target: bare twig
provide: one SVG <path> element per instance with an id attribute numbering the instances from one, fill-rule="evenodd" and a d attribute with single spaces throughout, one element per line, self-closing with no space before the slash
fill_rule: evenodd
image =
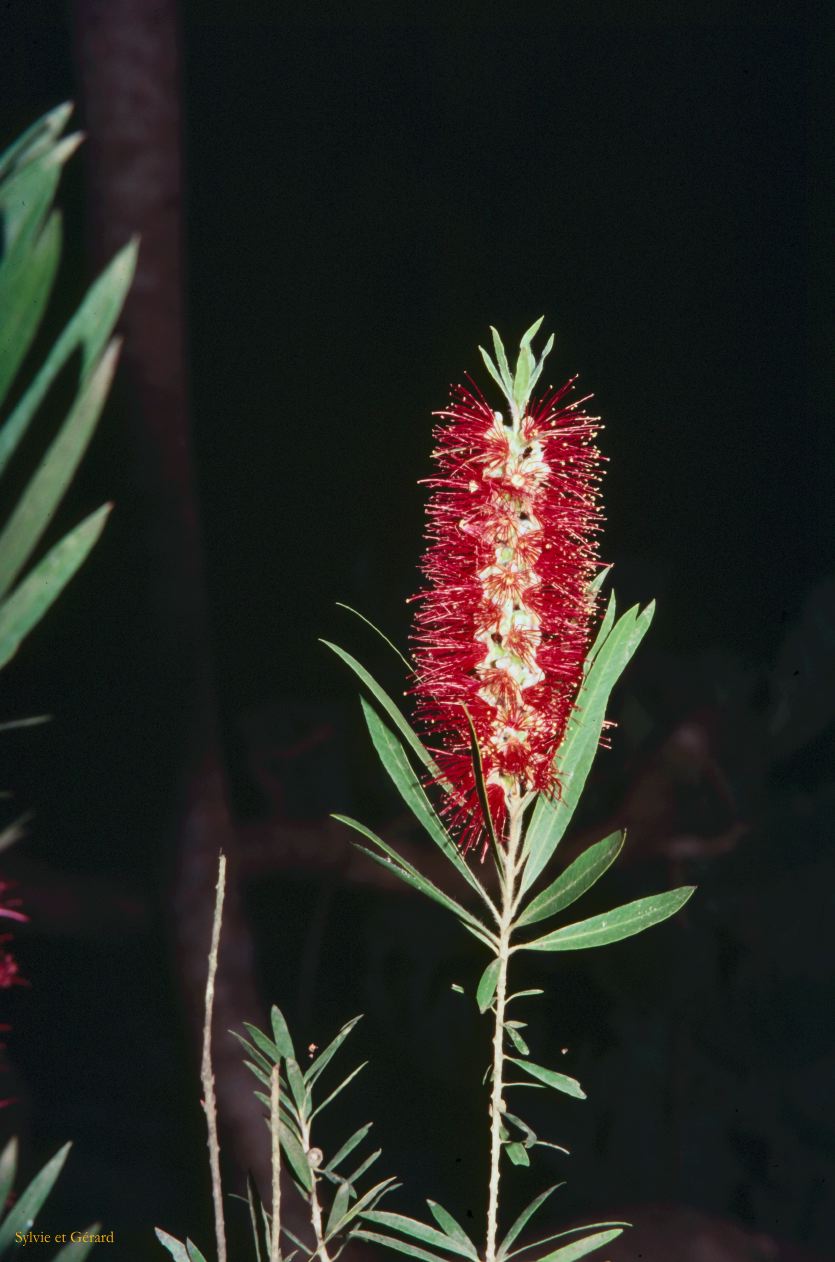
<path id="1" fill-rule="evenodd" d="M 279 1065 L 275 1063 L 271 1072 L 270 1114 L 271 1148 L 272 1190 L 272 1220 L 270 1240 L 270 1262 L 280 1262 L 280 1153 L 279 1110 L 280 1088 Z"/>
<path id="2" fill-rule="evenodd" d="M 203 1105 L 207 1123 L 208 1137 L 207 1144 L 209 1150 L 218 1262 L 227 1262 L 227 1250 L 223 1206 L 215 1087 L 212 1063 L 212 1019 L 226 877 L 226 856 L 221 852 L 219 856 L 218 874 L 205 998 L 205 1010 L 201 1072 L 201 1079 L 204 1095 Z"/>

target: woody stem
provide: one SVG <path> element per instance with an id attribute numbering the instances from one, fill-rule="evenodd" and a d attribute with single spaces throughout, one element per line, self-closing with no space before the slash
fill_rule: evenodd
<path id="1" fill-rule="evenodd" d="M 514 796 L 509 803 L 507 847 L 501 853 L 503 865 L 502 898 L 497 953 L 499 967 L 494 1008 L 495 1018 L 493 1042 L 492 1086 L 490 1108 L 490 1165 L 485 1262 L 495 1262 L 499 1199 L 502 1114 L 503 1106 L 504 1038 L 505 1011 L 507 999 L 507 974 L 511 945 L 511 936 L 523 812 L 523 805 L 519 796 Z"/>

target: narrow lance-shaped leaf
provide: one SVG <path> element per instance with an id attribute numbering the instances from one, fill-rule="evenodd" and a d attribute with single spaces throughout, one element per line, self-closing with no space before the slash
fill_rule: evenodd
<path id="1" fill-rule="evenodd" d="M 305 1084 L 310 1089 L 350 1034 L 363 1017 L 358 1015 L 345 1024 L 334 1039 L 320 1054 L 309 1067 L 304 1075 Z"/>
<path id="2" fill-rule="evenodd" d="M 496 910 L 481 884 L 472 872 L 448 834 L 433 808 L 395 736 L 365 699 L 361 698 L 362 709 L 375 747 L 382 763 L 407 805 L 438 847 L 463 877 L 488 905 L 497 917 Z"/>
<path id="3" fill-rule="evenodd" d="M 52 548 L 0 606 L 0 667 L 4 666 L 15 654 L 26 635 L 40 620 L 82 564 L 100 536 L 112 506 L 108 504 L 93 513 Z"/>
<path id="4" fill-rule="evenodd" d="M 505 1236 L 497 1251 L 497 1257 L 500 1262 L 505 1258 L 510 1247 L 527 1225 L 530 1220 L 549 1198 L 557 1188 L 564 1186 L 564 1183 L 559 1183 L 550 1187 L 540 1194 L 526 1207 L 515 1221 Z"/>
<path id="5" fill-rule="evenodd" d="M 46 309 L 54 281 L 60 255 L 62 236 L 60 215 L 56 212 L 51 215 L 42 231 L 34 242 L 20 241 L 12 254 L 7 254 L 0 266 L 0 310 L 3 314 L 3 327 L 0 339 L 0 402 L 4 399 L 31 346 Z"/>
<path id="6" fill-rule="evenodd" d="M 282 1057 L 286 1059 L 295 1058 L 295 1053 L 286 1020 L 278 1007 L 273 1005 L 271 1012 L 271 1021 L 275 1043 Z"/>
<path id="7" fill-rule="evenodd" d="M 365 1229 L 356 1229 L 352 1234 L 353 1238 L 366 1240 L 372 1243 L 381 1245 L 392 1250 L 405 1254 L 418 1262 L 449 1262 L 449 1259 L 418 1246 L 413 1243 L 383 1233 L 369 1231 Z"/>
<path id="8" fill-rule="evenodd" d="M 63 1246 L 53 1258 L 51 1262 L 83 1262 L 83 1259 L 87 1258 L 94 1246 L 94 1241 L 86 1241 L 70 1241 Z M 101 1233 L 101 1223 L 93 1223 L 86 1228 L 82 1235 L 92 1236 Z"/>
<path id="9" fill-rule="evenodd" d="M 18 1140 L 13 1136 L 6 1144 L 0 1157 L 0 1213 L 5 1206 L 12 1188 L 17 1171 L 18 1149 Z"/>
<path id="10" fill-rule="evenodd" d="M 478 1250 L 465 1231 L 457 1221 L 443 1206 L 432 1200 L 427 1200 L 427 1205 L 433 1217 L 447 1237 L 458 1242 L 462 1247 L 468 1250 L 468 1256 L 478 1258 Z"/>
<path id="11" fill-rule="evenodd" d="M 372 1128 L 373 1123 L 368 1123 L 358 1129 L 351 1136 L 328 1162 L 324 1169 L 332 1172 L 364 1139 Z"/>
<path id="12" fill-rule="evenodd" d="M 477 987 L 476 998 L 480 1012 L 484 1013 L 491 1007 L 496 991 L 501 962 L 497 957 L 489 963 L 483 973 Z"/>
<path id="13" fill-rule="evenodd" d="M 174 1262 L 189 1262 L 185 1244 L 157 1226 L 155 1233 L 160 1242 L 168 1251 L 174 1260 Z"/>
<path id="14" fill-rule="evenodd" d="M 0 1225 L 0 1255 L 13 1243 L 17 1232 L 25 1233 L 31 1229 L 66 1161 L 71 1145 L 67 1143 L 39 1172 L 20 1196 Z"/>
<path id="15" fill-rule="evenodd" d="M 562 910 L 573 903 L 592 887 L 614 862 L 623 846 L 624 834 L 617 832 L 590 847 L 568 866 L 561 875 L 529 904 L 515 921 L 516 928 L 540 921 Z"/>
<path id="16" fill-rule="evenodd" d="M 508 1057 L 508 1061 L 518 1066 L 535 1079 L 551 1087 L 577 1099 L 583 1099 L 588 1098 L 577 1080 L 573 1078 L 530 1061 L 531 1060 Z"/>
<path id="17" fill-rule="evenodd" d="M 107 396 L 118 359 L 119 343 L 114 341 L 110 345 L 95 370 L 86 381 L 53 443 L 21 496 L 0 536 L 0 596 L 5 595 L 21 571 L 49 523 L 68 486 L 87 448 Z"/>
<path id="18" fill-rule="evenodd" d="M 519 944 L 522 949 L 549 951 L 574 950 L 603 946 L 632 936 L 669 918 L 684 906 L 696 887 L 685 886 L 664 894 L 639 899 L 608 912 L 562 928 L 531 942 Z"/>
<path id="19" fill-rule="evenodd" d="M 400 1214 L 374 1210 L 363 1215 L 363 1220 L 397 1231 L 424 1244 L 431 1245 L 470 1259 L 476 1259 L 477 1255 L 470 1242 L 463 1243 L 457 1239 L 436 1228 Z"/>
<path id="20" fill-rule="evenodd" d="M 639 614 L 634 607 L 619 619 L 595 658 L 579 692 L 576 710 L 570 721 L 566 735 L 556 754 L 560 783 L 560 794 L 552 799 L 540 794 L 525 837 L 524 850 L 526 861 L 520 884 L 523 893 L 533 884 L 550 859 L 563 835 L 577 804 L 598 747 L 610 693 L 638 646 L 650 624 L 655 605 L 651 604 Z"/>
<path id="21" fill-rule="evenodd" d="M 619 1228 L 597 1233 L 569 1243 L 543 1256 L 537 1262 L 576 1262 L 580 1259 L 610 1243 L 622 1234 L 623 1229 Z"/>

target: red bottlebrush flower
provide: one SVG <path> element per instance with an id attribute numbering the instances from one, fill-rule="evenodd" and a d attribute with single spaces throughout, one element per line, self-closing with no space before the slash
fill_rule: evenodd
<path id="1" fill-rule="evenodd" d="M 590 584 L 600 568 L 596 542 L 601 522 L 598 496 L 600 455 L 593 443 L 599 421 L 580 410 L 584 399 L 565 402 L 574 381 L 535 400 L 529 397 L 554 338 L 537 363 L 529 344 L 541 321 L 523 339 L 515 377 L 511 377 L 501 342 L 494 330 L 498 369 L 482 349 L 486 364 L 507 395 L 507 413 L 494 412 L 478 389 L 457 386 L 435 432 L 438 475 L 426 481 L 433 489 L 427 512 L 429 545 L 421 568 L 430 586 L 415 597 L 419 602 L 413 634 L 418 721 L 424 726 L 443 776 L 452 785 L 458 799 L 452 809 L 465 851 L 478 840 L 486 826 L 479 805 L 471 754 L 470 718 L 480 750 L 491 816 L 498 835 L 504 830 L 509 797 L 533 791 L 558 792 L 559 773 L 553 762 L 579 690 L 596 601 Z"/>

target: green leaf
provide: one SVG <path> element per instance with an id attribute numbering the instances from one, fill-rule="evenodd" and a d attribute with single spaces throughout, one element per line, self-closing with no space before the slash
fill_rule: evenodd
<path id="1" fill-rule="evenodd" d="M 334 1157 L 330 1159 L 324 1168 L 325 1171 L 333 1172 L 340 1163 L 362 1142 L 369 1132 L 372 1127 L 373 1123 L 368 1123 L 361 1127 L 343 1144 Z"/>
<path id="2" fill-rule="evenodd" d="M 495 854 L 499 853 L 499 846 L 490 809 L 487 787 L 484 775 L 482 757 L 474 724 L 466 706 L 462 704 L 470 735 L 470 753 L 473 769 L 477 795 L 487 833 Z"/>
<path id="3" fill-rule="evenodd" d="M 397 1231 L 424 1244 L 431 1245 L 470 1259 L 477 1259 L 477 1255 L 471 1243 L 464 1244 L 457 1239 L 452 1238 L 443 1231 L 400 1214 L 374 1210 L 363 1215 L 364 1220 Z"/>
<path id="4" fill-rule="evenodd" d="M 361 1014 L 346 1023 L 337 1035 L 312 1063 L 304 1074 L 304 1080 L 307 1087 L 312 1087 L 354 1028 L 362 1018 Z"/>
<path id="5" fill-rule="evenodd" d="M 536 320 L 529 328 L 523 336 L 520 342 L 520 349 L 530 349 L 532 341 L 536 334 L 539 330 L 544 320 L 544 315 Z"/>
<path id="6" fill-rule="evenodd" d="M 465 1231 L 453 1216 L 437 1202 L 427 1199 L 427 1205 L 432 1215 L 447 1237 L 455 1241 L 463 1248 L 468 1250 L 468 1256 L 478 1258 L 478 1250 Z"/>
<path id="7" fill-rule="evenodd" d="M 351 1184 L 343 1181 L 338 1188 L 333 1200 L 325 1228 L 325 1238 L 329 1240 L 334 1233 L 335 1224 L 338 1224 L 349 1208 L 350 1197 L 352 1191 Z"/>
<path id="8" fill-rule="evenodd" d="M 444 782 L 440 769 L 398 707 L 374 678 L 351 654 L 328 640 L 319 641 L 330 649 L 351 668 L 360 680 L 368 689 L 392 720 L 418 758 L 428 771 L 433 780 L 439 783 Z"/>
<path id="9" fill-rule="evenodd" d="M 348 1177 L 346 1181 L 356 1188 L 358 1181 L 371 1167 L 378 1160 L 382 1153 L 382 1149 L 377 1149 L 370 1154 Z"/>
<path id="10" fill-rule="evenodd" d="M 270 1039 L 254 1025 L 248 1022 L 244 1022 L 245 1027 L 251 1036 L 256 1046 L 260 1051 L 267 1063 L 267 1068 L 271 1071 L 272 1065 L 280 1063 L 281 1053 L 276 1043 Z"/>
<path id="11" fill-rule="evenodd" d="M 341 1233 L 348 1224 L 359 1216 L 368 1217 L 373 1207 L 385 1193 L 392 1190 L 396 1180 L 390 1175 L 362 1195 L 334 1224 L 332 1230 L 333 1234 Z"/>
<path id="12" fill-rule="evenodd" d="M 329 1096 L 314 1109 L 310 1115 L 311 1120 L 324 1110 L 341 1092 L 366 1066 L 369 1062 L 365 1061 L 355 1068 L 339 1085 Z"/>
<path id="13" fill-rule="evenodd" d="M 0 667 L 4 667 L 17 651 L 24 638 L 39 621 L 83 563 L 101 534 L 112 506 L 108 503 L 89 516 L 52 548 L 0 606 Z"/>
<path id="14" fill-rule="evenodd" d="M 405 755 L 402 746 L 394 734 L 365 699 L 361 698 L 363 712 L 373 743 L 383 765 L 407 805 L 438 847 L 463 877 L 487 904 L 498 920 L 498 913 L 481 884 L 472 872 L 442 824 Z"/>
<path id="15" fill-rule="evenodd" d="M 254 1179 L 248 1170 L 246 1179 L 247 1202 L 249 1210 L 256 1262 L 262 1262 L 261 1242 L 256 1208 Z"/>
<path id="16" fill-rule="evenodd" d="M 564 1186 L 564 1181 L 548 1188 L 531 1202 L 515 1221 L 505 1236 L 498 1249 L 497 1254 L 498 1262 L 505 1258 L 510 1247 L 527 1225 L 530 1220 L 557 1188 Z"/>
<path id="17" fill-rule="evenodd" d="M 0 1157 L 0 1215 L 1 1217 L 16 1176 L 18 1157 L 18 1140 L 14 1137 L 7 1142 Z"/>
<path id="18" fill-rule="evenodd" d="M 588 891 L 608 869 L 617 857 L 623 845 L 625 835 L 621 832 L 616 832 L 590 847 L 568 866 L 561 875 L 529 904 L 515 922 L 516 928 L 543 920 L 570 905 Z"/>
<path id="19" fill-rule="evenodd" d="M 392 650 L 399 658 L 410 673 L 413 672 L 413 666 L 387 635 L 364 615 L 357 610 L 343 602 L 337 601 L 336 606 L 345 610 L 351 613 L 371 628 Z"/>
<path id="20" fill-rule="evenodd" d="M 300 1142 L 289 1128 L 280 1122 L 279 1127 L 279 1135 L 281 1146 L 287 1159 L 288 1163 L 300 1184 L 308 1193 L 312 1190 L 313 1178 L 307 1156 Z"/>
<path id="21" fill-rule="evenodd" d="M 505 1029 L 511 1041 L 522 1056 L 528 1056 L 530 1049 L 523 1038 L 511 1023 L 505 1023 Z"/>
<path id="22" fill-rule="evenodd" d="M 476 998 L 480 1013 L 484 1013 L 491 1007 L 496 990 L 501 963 L 497 957 L 491 961 L 484 970 L 477 987 Z"/>
<path id="23" fill-rule="evenodd" d="M 543 989 L 539 988 L 532 988 L 513 993 L 507 997 L 507 1003 L 513 1000 L 525 997 L 531 997 L 540 996 L 545 993 Z"/>
<path id="24" fill-rule="evenodd" d="M 391 846 L 370 829 L 350 817 L 335 813 L 332 818 L 344 824 L 364 836 L 381 850 L 389 858 L 384 858 L 361 846 L 357 847 L 409 885 L 484 932 L 489 933 L 481 921 L 453 898 L 442 891 L 405 859 Z"/>
<path id="25" fill-rule="evenodd" d="M 4 179 L 13 169 L 33 160 L 52 146 L 63 131 L 73 111 L 73 103 L 65 102 L 49 111 L 34 123 L 0 154 L 0 179 Z"/>
<path id="26" fill-rule="evenodd" d="M 273 1004 L 271 1011 L 271 1021 L 275 1043 L 282 1057 L 286 1059 L 296 1059 L 294 1049 L 285 1018 L 279 1008 Z"/>
<path id="27" fill-rule="evenodd" d="M 547 1254 L 538 1260 L 538 1262 L 575 1262 L 579 1259 L 611 1242 L 622 1234 L 623 1228 L 619 1227 L 612 1230 L 597 1233 L 569 1243 Z"/>
<path id="28" fill-rule="evenodd" d="M 285 1067 L 291 1095 L 301 1118 L 307 1118 L 310 1105 L 310 1095 L 306 1087 L 303 1075 L 296 1060 L 288 1057 Z"/>
<path id="29" fill-rule="evenodd" d="M 33 243 L 25 239 L 16 243 L 0 264 L 0 310 L 3 314 L 2 335 L 0 339 L 0 403 L 4 398 L 31 346 L 46 309 L 56 274 L 62 243 L 61 220 L 59 214 L 53 213 Z"/>
<path id="30" fill-rule="evenodd" d="M 532 392 L 534 387 L 539 379 L 546 359 L 553 348 L 555 339 L 553 332 L 548 339 L 531 376 L 529 388 L 529 392 Z"/>
<path id="31" fill-rule="evenodd" d="M 181 1242 L 161 1229 L 157 1227 L 155 1233 L 160 1241 L 169 1252 L 175 1262 L 189 1262 L 185 1244 Z"/>
<path id="32" fill-rule="evenodd" d="M 85 1242 L 69 1242 L 62 1247 L 54 1257 L 52 1262 L 81 1262 L 87 1257 L 94 1246 L 95 1242 Z M 101 1223 L 93 1223 L 86 1228 L 82 1234 L 93 1235 L 100 1233 Z"/>
<path id="33" fill-rule="evenodd" d="M 186 1245 L 187 1255 L 190 1262 L 206 1262 L 205 1256 L 191 1240 L 187 1238 Z"/>
<path id="34" fill-rule="evenodd" d="M 528 399 L 530 392 L 531 377 L 535 364 L 533 353 L 529 348 L 522 348 L 518 357 L 513 386 L 513 400 L 520 413 L 523 411 Z"/>
<path id="35" fill-rule="evenodd" d="M 513 1057 L 507 1057 L 508 1061 L 520 1067 L 532 1077 L 545 1084 L 568 1095 L 578 1099 L 586 1099 L 586 1095 L 579 1083 L 573 1078 L 530 1061 Z"/>
<path id="36" fill-rule="evenodd" d="M 506 391 L 510 396 L 511 390 L 506 387 L 500 372 L 487 352 L 482 346 L 478 347 L 485 365 L 491 376 L 503 392 Z"/>
<path id="37" fill-rule="evenodd" d="M 420 1262 L 449 1262 L 449 1259 L 395 1237 L 362 1229 L 356 1229 L 352 1234 L 353 1238 L 363 1239 L 403 1253 Z"/>
<path id="38" fill-rule="evenodd" d="M 610 634 L 614 623 L 616 612 L 616 598 L 613 590 L 610 594 L 604 615 L 599 624 L 595 638 L 588 653 L 584 666 L 584 674 L 587 674 L 600 649 Z M 605 578 L 608 571 L 602 571 L 598 578 Z"/>
<path id="39" fill-rule="evenodd" d="M 502 1116 L 514 1125 L 522 1132 L 523 1138 L 521 1142 L 526 1149 L 530 1149 L 537 1144 L 537 1135 L 527 1123 L 516 1115 L 506 1110 L 502 1110 Z"/>
<path id="40" fill-rule="evenodd" d="M 504 1144 L 504 1150 L 513 1164 L 517 1166 L 530 1166 L 530 1157 L 528 1151 L 522 1143 L 515 1141 Z"/>
<path id="41" fill-rule="evenodd" d="M 500 383 L 509 397 L 512 393 L 513 378 L 511 373 L 503 343 L 496 329 L 490 326 L 495 355 L 501 378 Z"/>
<path id="42" fill-rule="evenodd" d="M 119 343 L 113 340 L 108 347 L 96 368 L 86 380 L 60 430 L 20 498 L 0 536 L 0 598 L 6 594 L 22 570 L 45 530 L 68 487 L 87 448 L 108 393 L 118 358 Z"/>
<path id="43" fill-rule="evenodd" d="M 4 470 L 37 410 L 61 370 L 75 351 L 80 347 L 82 354 L 80 378 L 82 384 L 97 364 L 117 319 L 134 274 L 138 247 L 134 240 L 121 250 L 90 288 L 78 309 L 66 326 L 24 395 L 0 430 L 0 475 Z"/>
<path id="44" fill-rule="evenodd" d="M 66 1161 L 71 1145 L 66 1143 L 34 1178 L 10 1210 L 0 1226 L 0 1254 L 14 1242 L 16 1232 L 25 1233 L 31 1229 L 35 1220 L 48 1196 Z"/>
<path id="45" fill-rule="evenodd" d="M 532 942 L 519 944 L 521 949 L 552 951 L 584 949 L 606 945 L 634 935 L 671 917 L 688 901 L 696 887 L 686 886 L 669 892 L 636 900 L 613 910 L 564 927 Z"/>
<path id="46" fill-rule="evenodd" d="M 555 759 L 561 791 L 558 796 L 550 797 L 540 794 L 526 833 L 523 852 L 526 860 L 520 884 L 522 894 L 532 885 L 548 863 L 564 833 L 576 806 L 598 747 L 610 693 L 638 646 L 651 622 L 655 604 L 651 604 L 639 614 L 635 606 L 619 619 L 594 658 L 579 692 L 576 708 L 569 723 L 566 735 L 557 751 Z"/>

